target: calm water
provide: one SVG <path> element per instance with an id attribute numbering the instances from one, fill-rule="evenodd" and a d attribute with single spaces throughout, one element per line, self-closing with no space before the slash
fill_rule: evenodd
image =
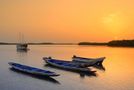
<path id="1" fill-rule="evenodd" d="M 134 90 L 134 48 L 114 48 L 102 46 L 50 46 L 45 46 L 41 45 L 35 46 L 29 46 L 30 50 L 27 52 L 17 52 L 15 46 L 5 46 L 1 45 L 0 48 L 0 90 Z M 91 68 L 97 70 L 96 75 L 85 75 L 78 73 L 67 71 L 62 70 L 53 68 L 54 67 L 45 66 L 44 67 L 45 63 L 42 59 L 42 57 L 47 56 L 51 56 L 54 58 L 60 59 L 71 60 L 71 58 L 74 54 L 79 56 L 90 57 L 98 57 L 105 56 L 106 58 L 103 64 L 103 67 L 98 68 L 98 69 L 94 67 Z M 44 69 L 54 71 L 62 75 L 58 77 L 54 77 L 54 80 L 44 78 L 40 78 L 29 75 L 11 70 L 9 68 L 8 62 L 10 62 L 11 61 L 16 62 L 41 68 Z"/>

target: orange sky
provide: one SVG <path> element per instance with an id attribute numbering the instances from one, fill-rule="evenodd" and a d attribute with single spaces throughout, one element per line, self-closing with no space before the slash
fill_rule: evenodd
<path id="1" fill-rule="evenodd" d="M 23 33 L 27 42 L 69 42 L 90 41 L 97 41 L 101 42 L 108 41 L 115 39 L 134 39 L 134 31 L 133 33 L 134 27 L 133 25 L 134 21 L 134 0 L 0 0 L 0 41 L 4 41 L 17 42 L 19 33 Z"/>

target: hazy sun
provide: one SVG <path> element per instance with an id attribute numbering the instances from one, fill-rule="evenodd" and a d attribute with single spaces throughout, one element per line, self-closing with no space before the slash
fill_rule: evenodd
<path id="1" fill-rule="evenodd" d="M 118 14 L 116 13 L 111 13 L 113 14 L 108 14 L 108 15 L 102 18 L 103 26 L 108 30 L 109 30 L 114 33 L 118 33 L 122 30 L 124 26 L 124 22 L 122 17 Z"/>

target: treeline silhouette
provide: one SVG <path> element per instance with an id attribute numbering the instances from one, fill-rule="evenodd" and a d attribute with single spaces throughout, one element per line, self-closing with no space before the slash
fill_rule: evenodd
<path id="1" fill-rule="evenodd" d="M 116 46 L 129 47 L 134 47 L 134 40 L 114 40 L 109 42 L 108 41 L 108 46 Z"/>
<path id="2" fill-rule="evenodd" d="M 53 43 L 49 42 L 37 43 L 26 43 L 29 45 L 98 45 L 98 46 L 102 45 L 109 46 L 122 47 L 134 47 L 134 40 L 111 40 L 113 41 L 105 42 L 86 42 L 72 43 Z M 15 45 L 19 43 L 10 43 L 0 42 L 0 45 Z"/>
<path id="3" fill-rule="evenodd" d="M 56 43 L 46 42 L 43 42 L 39 43 L 27 43 L 25 44 L 32 45 L 78 45 L 75 43 Z M 0 42 L 0 45 L 16 45 L 20 43 L 10 43 L 4 42 Z"/>
<path id="4" fill-rule="evenodd" d="M 79 45 L 105 45 L 109 46 L 122 47 L 134 47 L 134 40 L 113 40 L 106 43 L 102 43 L 94 42 L 81 42 L 77 44 Z"/>
<path id="5" fill-rule="evenodd" d="M 77 44 L 80 45 L 107 45 L 107 43 L 103 43 L 95 42 L 81 42 Z"/>

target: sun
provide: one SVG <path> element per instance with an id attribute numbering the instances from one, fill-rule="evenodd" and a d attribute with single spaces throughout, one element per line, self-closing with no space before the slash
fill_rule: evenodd
<path id="1" fill-rule="evenodd" d="M 108 15 L 103 17 L 102 20 L 103 25 L 106 29 L 110 31 L 110 32 L 117 33 L 121 32 L 121 30 L 122 30 L 124 26 L 124 22 L 122 16 L 116 13 L 110 13 L 112 14 L 108 14 Z"/>

